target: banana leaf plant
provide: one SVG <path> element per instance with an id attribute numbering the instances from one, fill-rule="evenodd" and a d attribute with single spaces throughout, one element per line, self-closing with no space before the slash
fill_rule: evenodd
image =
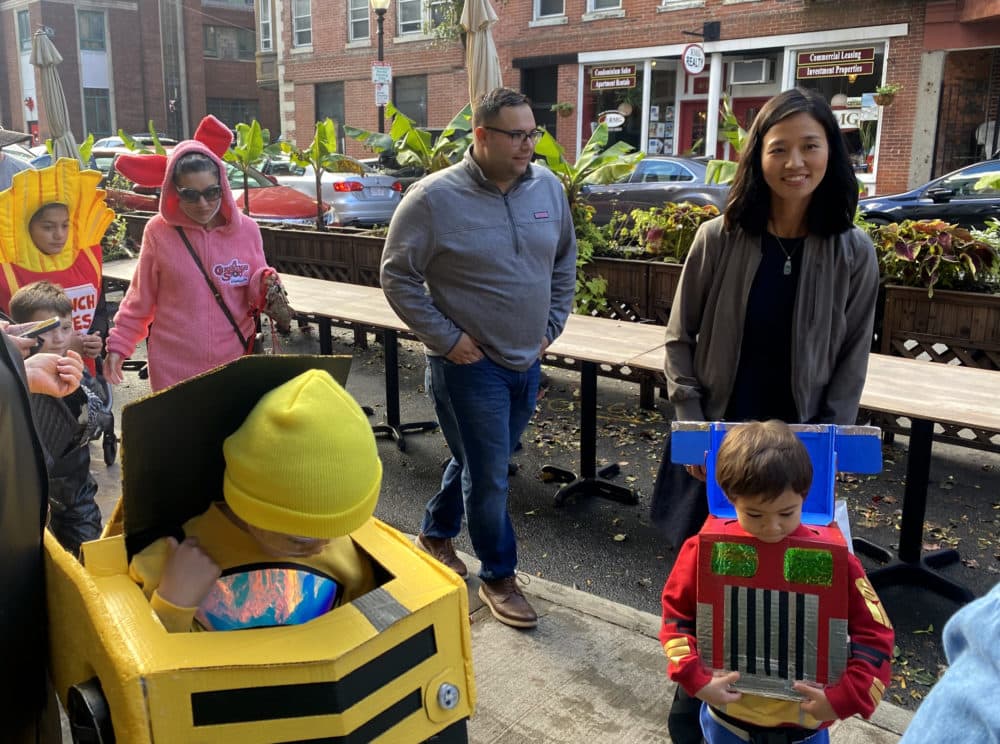
<path id="1" fill-rule="evenodd" d="M 389 102 L 386 107 L 386 116 L 391 120 L 390 131 L 386 133 L 373 132 L 346 125 L 344 129 L 345 135 L 361 142 L 375 153 L 391 152 L 401 167 L 416 166 L 429 173 L 448 167 L 460 159 L 472 141 L 471 105 L 466 105 L 449 123 L 437 138 L 433 139 L 431 131 L 416 126 L 415 122 Z"/>
<path id="2" fill-rule="evenodd" d="M 643 152 L 633 152 L 634 148 L 623 140 L 608 146 L 608 127 L 603 123 L 598 126 L 574 163 L 570 163 L 566 158 L 564 149 L 547 130 L 534 148 L 537 155 L 544 157 L 546 165 L 561 181 L 569 203 L 577 240 L 577 272 L 574 311 L 580 314 L 599 313 L 607 309 L 605 294 L 607 283 L 603 277 L 589 277 L 584 267 L 591 262 L 595 247 L 605 241 L 599 229 L 592 224 L 593 208 L 579 199 L 581 189 L 584 184 L 605 184 L 620 180 L 629 174 L 644 156 Z"/>
<path id="3" fill-rule="evenodd" d="M 741 153 L 748 133 L 741 125 L 732 107 L 731 99 L 727 96 L 723 96 L 721 109 L 719 134 L 727 140 L 731 146 L 737 153 Z M 706 165 L 706 182 L 723 184 L 732 182 L 737 172 L 738 162 L 713 159 Z"/>
<path id="4" fill-rule="evenodd" d="M 364 173 L 363 169 L 356 161 L 337 152 L 337 123 L 328 117 L 322 121 L 317 122 L 313 140 L 306 149 L 301 149 L 289 142 L 281 142 L 281 149 L 295 165 L 312 168 L 315 178 L 317 211 L 316 226 L 318 230 L 324 230 L 322 188 L 322 174 L 326 171 Z"/>
<path id="5" fill-rule="evenodd" d="M 573 164 L 566 159 L 564 149 L 549 132 L 545 131 L 535 148 L 536 154 L 544 157 L 546 165 L 557 175 L 562 183 L 571 207 L 577 203 L 582 186 L 586 184 L 605 184 L 617 181 L 629 174 L 644 156 L 643 152 L 635 152 L 633 147 L 622 140 L 608 146 L 608 127 L 602 122 L 595 130 Z"/>
<path id="6" fill-rule="evenodd" d="M 118 129 L 118 136 L 123 140 L 123 146 L 133 152 L 144 154 L 149 153 L 153 153 L 161 155 L 165 155 L 166 151 L 161 143 L 158 135 L 155 129 L 153 120 L 151 118 L 148 122 L 148 129 L 153 146 L 151 150 L 130 136 L 121 128 Z"/>
<path id="7" fill-rule="evenodd" d="M 249 185 L 248 170 L 264 158 L 270 139 L 269 130 L 261 127 L 255 118 L 250 124 L 240 122 L 236 126 L 236 141 L 226 152 L 223 157 L 225 161 L 232 164 L 241 171 L 243 179 L 243 213 L 249 215 L 250 210 L 249 199 Z"/>

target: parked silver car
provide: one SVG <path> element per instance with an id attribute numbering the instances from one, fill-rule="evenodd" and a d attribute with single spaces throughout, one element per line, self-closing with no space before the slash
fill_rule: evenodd
<path id="1" fill-rule="evenodd" d="M 649 156 L 638 162 L 634 170 L 619 182 L 603 185 L 585 185 L 581 190 L 581 201 L 594 207 L 593 222 L 597 225 L 607 224 L 615 212 L 627 214 L 634 209 L 647 209 L 651 207 L 661 207 L 668 202 L 688 202 L 701 206 L 711 204 L 724 211 L 729 189 L 729 184 L 705 183 L 707 160 L 674 156 Z"/>
<path id="2" fill-rule="evenodd" d="M 336 172 L 324 171 L 321 176 L 322 199 L 330 206 L 334 215 L 334 224 L 343 225 L 373 226 L 387 224 L 401 200 L 402 186 L 398 179 L 378 173 L 353 158 L 338 156 L 342 170 Z M 266 162 L 260 170 L 281 185 L 289 187 L 316 199 L 316 188 L 315 173 L 311 167 L 299 166 L 287 160 L 275 160 Z"/>

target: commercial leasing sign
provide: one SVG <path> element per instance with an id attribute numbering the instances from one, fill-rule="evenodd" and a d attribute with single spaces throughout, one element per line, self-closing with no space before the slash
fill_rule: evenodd
<path id="1" fill-rule="evenodd" d="M 875 47 L 803 51 L 796 54 L 796 79 L 808 79 L 870 75 L 874 73 L 875 59 Z"/>

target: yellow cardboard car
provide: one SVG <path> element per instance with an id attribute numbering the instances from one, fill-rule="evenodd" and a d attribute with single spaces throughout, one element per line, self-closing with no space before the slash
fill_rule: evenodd
<path id="1" fill-rule="evenodd" d="M 467 742 L 466 721 L 473 711 L 475 697 L 466 586 L 460 578 L 417 549 L 402 535 L 373 517 L 350 537 L 373 560 L 378 586 L 372 592 L 301 625 L 217 632 L 167 633 L 128 573 L 128 557 L 196 514 L 221 495 L 222 440 L 236 429 L 262 394 L 311 367 L 325 368 L 342 383 L 347 377 L 350 358 L 252 356 L 126 406 L 123 412 L 123 495 L 103 538 L 84 545 L 82 566 L 47 533 L 45 541 L 52 675 L 78 742 L 171 743 L 228 742 Z"/>

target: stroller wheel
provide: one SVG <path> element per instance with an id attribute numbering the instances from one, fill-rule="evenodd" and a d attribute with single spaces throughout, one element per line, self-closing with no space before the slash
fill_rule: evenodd
<path id="1" fill-rule="evenodd" d="M 109 467 L 115 463 L 118 445 L 118 438 L 113 431 L 106 431 L 103 437 L 102 445 L 104 456 L 104 463 Z"/>

